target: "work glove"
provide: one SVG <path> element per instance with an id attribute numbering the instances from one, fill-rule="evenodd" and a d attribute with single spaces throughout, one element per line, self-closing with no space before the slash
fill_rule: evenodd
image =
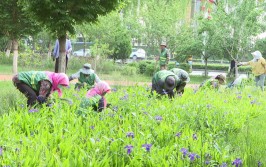
<path id="1" fill-rule="evenodd" d="M 43 96 L 40 95 L 37 97 L 37 101 L 40 103 L 42 103 L 46 102 L 46 98 Z"/>

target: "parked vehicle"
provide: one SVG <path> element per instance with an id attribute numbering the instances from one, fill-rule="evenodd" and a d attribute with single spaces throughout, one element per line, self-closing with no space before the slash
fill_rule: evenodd
<path id="1" fill-rule="evenodd" d="M 145 59 L 146 57 L 146 53 L 144 49 L 138 48 L 132 48 L 132 53 L 130 55 L 130 59 L 135 59 L 133 60 L 140 59 Z"/>
<path id="2" fill-rule="evenodd" d="M 91 52 L 90 49 L 85 49 L 85 51 L 84 53 L 84 49 L 81 49 L 73 52 L 73 56 L 83 56 L 87 57 L 91 56 Z"/>

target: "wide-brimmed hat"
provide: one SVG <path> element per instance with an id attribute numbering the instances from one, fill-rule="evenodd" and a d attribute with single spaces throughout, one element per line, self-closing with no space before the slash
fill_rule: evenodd
<path id="1" fill-rule="evenodd" d="M 226 81 L 226 76 L 222 74 L 220 74 L 216 76 L 215 79 L 222 80 L 225 85 Z"/>
<path id="2" fill-rule="evenodd" d="M 165 46 L 166 47 L 167 46 L 166 42 L 161 42 L 160 46 Z"/>
<path id="3" fill-rule="evenodd" d="M 91 64 L 87 63 L 85 64 L 84 64 L 82 69 L 80 69 L 80 72 L 84 74 L 90 74 L 94 72 L 95 71 L 91 69 Z"/>
<path id="4" fill-rule="evenodd" d="M 259 59 L 263 56 L 262 55 L 260 51 L 256 51 L 251 53 L 254 57 L 255 59 Z"/>
<path id="5" fill-rule="evenodd" d="M 174 76 L 168 76 L 165 81 L 165 88 L 168 90 L 173 90 L 175 88 L 176 84 L 176 78 L 175 80 Z"/>

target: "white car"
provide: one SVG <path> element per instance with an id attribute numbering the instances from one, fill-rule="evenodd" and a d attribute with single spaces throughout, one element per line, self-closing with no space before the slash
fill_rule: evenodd
<path id="1" fill-rule="evenodd" d="M 84 54 L 84 49 L 80 49 L 80 50 L 75 51 L 72 53 L 74 57 L 75 56 L 83 56 L 87 57 L 91 56 L 91 53 L 90 49 L 85 49 L 85 53 Z"/>
<path id="2" fill-rule="evenodd" d="M 146 53 L 144 49 L 138 48 L 140 49 L 136 48 L 132 48 L 132 53 L 130 54 L 130 58 L 135 60 L 138 59 L 145 59 L 146 57 Z"/>

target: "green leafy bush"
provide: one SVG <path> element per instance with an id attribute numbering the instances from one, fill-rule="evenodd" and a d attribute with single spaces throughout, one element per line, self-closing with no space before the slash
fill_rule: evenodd
<path id="1" fill-rule="evenodd" d="M 4 52 L 0 52 L 0 63 L 3 64 L 7 64 L 5 65 L 9 64 L 7 65 L 12 65 L 13 60 L 12 59 L 13 56 L 10 55 L 9 57 L 6 56 Z"/>
<path id="2" fill-rule="evenodd" d="M 137 68 L 132 66 L 133 67 L 129 66 L 124 66 L 121 70 L 121 74 L 124 75 L 129 75 L 130 76 L 138 74 L 137 73 Z"/>

